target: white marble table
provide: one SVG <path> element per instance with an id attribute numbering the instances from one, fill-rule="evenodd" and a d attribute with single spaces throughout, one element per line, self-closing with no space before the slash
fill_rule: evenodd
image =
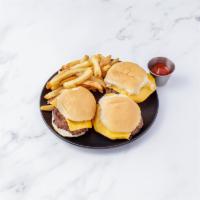
<path id="1" fill-rule="evenodd" d="M 0 200 L 7 200 L 123 200 L 200 200 L 200 195 L 198 191 L 200 182 L 199 170 L 200 152 L 200 120 L 199 94 L 200 84 L 200 0 L 194 0 L 138 0 L 76 0 L 60 0 L 56 1 L 38 0 L 0 0 L 0 143 Z M 76 147 L 64 142 L 51 133 L 41 119 L 39 108 L 39 99 L 41 88 L 48 77 L 62 64 L 71 59 L 78 58 L 85 54 L 93 54 L 100 52 L 136 62 L 146 68 L 146 64 L 150 58 L 162 55 L 170 58 L 176 63 L 176 71 L 165 87 L 158 89 L 160 106 L 157 119 L 147 134 L 135 142 L 123 147 L 111 150 L 90 150 Z"/>

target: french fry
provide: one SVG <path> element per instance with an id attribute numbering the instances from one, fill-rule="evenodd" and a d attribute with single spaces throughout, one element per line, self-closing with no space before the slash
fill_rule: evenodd
<path id="1" fill-rule="evenodd" d="M 54 107 L 53 105 L 44 105 L 39 108 L 43 111 L 51 111 L 55 108 Z"/>
<path id="2" fill-rule="evenodd" d="M 84 87 L 89 90 L 94 90 L 92 91 L 97 90 L 95 88 L 89 85 L 82 83 L 80 86 Z"/>
<path id="3" fill-rule="evenodd" d="M 77 72 L 79 73 L 76 73 L 77 78 L 78 77 L 82 75 L 82 72 Z"/>
<path id="4" fill-rule="evenodd" d="M 110 64 L 111 66 L 118 62 L 120 62 L 119 59 L 120 58 L 115 58 L 117 59 L 113 59 Z"/>
<path id="5" fill-rule="evenodd" d="M 91 66 L 91 64 L 92 64 L 90 60 L 86 60 L 88 61 L 85 61 L 76 65 L 75 64 L 72 68 L 71 66 L 71 69 L 82 68 L 86 68 Z"/>
<path id="6" fill-rule="evenodd" d="M 103 57 L 102 54 L 97 54 L 95 55 L 94 55 L 98 60 L 99 63 L 102 57 Z"/>
<path id="7" fill-rule="evenodd" d="M 48 100 L 47 103 L 54 106 L 55 108 L 56 106 L 56 101 L 57 97 L 58 96 L 54 97 Z"/>
<path id="8" fill-rule="evenodd" d="M 109 64 L 105 66 L 102 68 L 103 71 L 106 72 L 110 69 L 111 65 Z"/>
<path id="9" fill-rule="evenodd" d="M 60 82 L 60 85 L 62 85 L 66 82 L 71 80 L 75 80 L 73 79 L 77 78 L 77 76 L 73 76 L 69 77 L 65 79 Z"/>
<path id="10" fill-rule="evenodd" d="M 80 63 L 80 60 L 74 60 L 66 64 L 61 67 L 62 70 L 67 69 L 75 65 Z"/>
<path id="11" fill-rule="evenodd" d="M 111 65 L 109 64 L 107 65 L 102 67 L 102 77 L 105 77 L 107 72 L 111 67 Z"/>
<path id="12" fill-rule="evenodd" d="M 88 69 L 84 71 L 80 76 L 73 80 L 66 82 L 63 84 L 64 88 L 68 88 L 77 87 L 75 86 L 79 85 L 88 79 L 92 76 L 92 70 L 90 69 Z"/>
<path id="13" fill-rule="evenodd" d="M 75 65 L 82 63 L 88 60 L 89 58 L 89 56 L 88 55 L 84 55 L 82 59 L 80 60 L 75 60 L 68 63 L 62 66 L 61 71 L 67 69 L 68 69 L 74 66 Z"/>
<path id="14" fill-rule="evenodd" d="M 60 85 L 59 83 L 56 84 L 51 87 L 51 89 L 52 91 L 57 89 L 61 86 Z"/>
<path id="15" fill-rule="evenodd" d="M 79 72 L 82 72 L 86 70 L 85 68 L 76 68 L 78 69 L 73 69 L 65 70 L 62 72 L 56 75 L 49 81 L 48 86 L 49 87 L 52 89 L 52 87 L 59 85 L 61 81 Z"/>
<path id="16" fill-rule="evenodd" d="M 89 87 L 87 86 L 91 87 L 91 90 L 93 88 L 98 90 L 99 92 L 103 93 L 103 87 L 101 86 L 102 85 L 97 82 L 89 80 L 88 80 L 86 81 L 82 84 L 83 88 L 84 86 Z"/>
<path id="17" fill-rule="evenodd" d="M 50 99 L 60 94 L 60 93 L 63 88 L 61 87 L 57 88 L 57 89 L 52 91 L 48 93 L 43 97 L 46 99 Z"/>
<path id="18" fill-rule="evenodd" d="M 82 59 L 81 58 L 80 63 L 82 63 L 88 60 L 89 60 L 89 56 L 88 55 L 84 55 Z"/>
<path id="19" fill-rule="evenodd" d="M 110 64 L 111 60 L 111 55 L 104 57 L 103 55 L 100 62 L 100 66 L 102 67 L 107 65 Z"/>
<path id="20" fill-rule="evenodd" d="M 46 85 L 46 89 L 51 89 L 50 83 L 49 81 Z"/>
<path id="21" fill-rule="evenodd" d="M 103 79 L 93 76 L 89 79 L 96 82 L 97 82 L 104 88 L 106 88 L 106 85 L 104 81 L 103 80 Z"/>
<path id="22" fill-rule="evenodd" d="M 91 59 L 91 61 L 93 65 L 94 72 L 94 76 L 99 77 L 101 77 L 102 73 L 101 70 L 98 60 L 99 59 L 95 56 L 94 55 Z"/>

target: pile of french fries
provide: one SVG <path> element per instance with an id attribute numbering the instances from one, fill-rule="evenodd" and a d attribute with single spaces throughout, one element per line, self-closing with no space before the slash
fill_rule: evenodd
<path id="1" fill-rule="evenodd" d="M 110 68 L 113 65 L 118 62 L 119 62 L 119 59 L 114 59 L 110 56 L 112 55 L 104 56 L 100 54 L 97 54 L 90 57 L 88 55 L 84 55 L 81 59 L 75 60 L 63 65 L 56 75 L 47 83 L 46 88 L 50 90 L 52 90 L 43 97 L 47 100 L 47 105 L 45 105 L 41 106 L 41 110 L 46 111 L 52 111 L 56 105 L 56 99 L 65 89 L 72 88 L 79 86 L 82 86 L 92 91 L 98 91 L 102 93 L 103 93 L 106 87 L 106 86 L 103 79 Z"/>

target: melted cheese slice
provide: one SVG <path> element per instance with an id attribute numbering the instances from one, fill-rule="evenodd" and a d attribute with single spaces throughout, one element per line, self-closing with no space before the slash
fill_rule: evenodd
<path id="1" fill-rule="evenodd" d="M 113 132 L 109 130 L 104 126 L 100 120 L 100 108 L 101 107 L 97 106 L 97 111 L 93 124 L 95 130 L 99 133 L 108 138 L 112 140 L 119 139 L 129 139 L 131 135 L 131 133 L 114 132 Z"/>
<path id="2" fill-rule="evenodd" d="M 133 100 L 138 103 L 142 102 L 148 98 L 156 89 L 156 85 L 155 80 L 150 74 L 147 74 L 148 78 L 148 84 L 143 87 L 138 94 L 134 94 L 132 95 L 127 94 L 127 92 L 114 86 L 110 86 L 110 88 L 111 88 L 119 93 L 123 94 L 127 96 Z"/>
<path id="3" fill-rule="evenodd" d="M 85 128 L 92 128 L 92 122 L 90 121 L 77 122 L 66 119 L 67 123 L 68 123 L 69 129 L 70 131 L 74 131 Z"/>

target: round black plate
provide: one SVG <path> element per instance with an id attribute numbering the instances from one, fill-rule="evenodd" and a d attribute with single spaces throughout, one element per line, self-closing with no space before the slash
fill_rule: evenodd
<path id="1" fill-rule="evenodd" d="M 157 92 L 155 91 L 147 100 L 139 104 L 141 110 L 144 123 L 144 125 L 140 132 L 133 136 L 131 140 L 110 140 L 96 132 L 94 129 L 89 129 L 89 131 L 84 135 L 77 138 L 70 138 L 64 137 L 60 135 L 53 129 L 51 121 L 52 117 L 52 116 L 51 112 L 49 112 L 41 111 L 41 113 L 45 123 L 54 134 L 62 139 L 67 142 L 78 146 L 90 148 L 108 148 L 120 146 L 131 142 L 135 140 L 144 134 L 151 125 L 156 117 L 158 111 L 159 103 Z M 46 83 L 42 91 L 40 99 L 40 106 L 46 104 L 46 100 L 43 98 L 45 94 L 51 91 L 46 89 Z M 100 93 L 96 92 L 94 93 L 93 93 L 97 101 L 103 95 Z"/>

